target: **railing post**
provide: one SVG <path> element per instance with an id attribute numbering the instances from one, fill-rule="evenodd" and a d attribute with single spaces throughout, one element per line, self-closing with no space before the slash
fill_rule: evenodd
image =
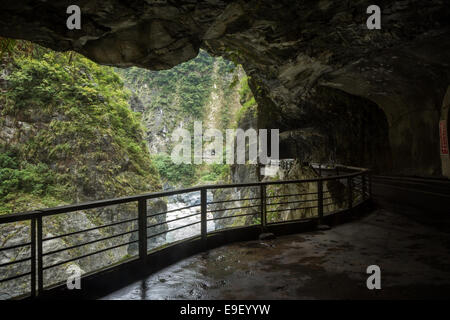
<path id="1" fill-rule="evenodd" d="M 266 223 L 267 219 L 266 214 L 266 185 L 262 184 L 260 186 L 260 190 L 261 214 L 261 224 L 262 232 L 264 233 L 266 229 Z"/>
<path id="2" fill-rule="evenodd" d="M 38 295 L 42 295 L 43 293 L 43 281 L 44 283 L 43 274 L 43 234 L 42 221 L 42 217 L 43 216 L 39 215 L 36 220 L 37 220 L 37 273 L 38 291 Z"/>
<path id="3" fill-rule="evenodd" d="M 139 241 L 139 257 L 142 261 L 146 258 L 147 254 L 147 199 L 140 199 L 138 202 L 138 229 L 139 237 L 138 235 Z"/>
<path id="4" fill-rule="evenodd" d="M 366 177 L 364 173 L 361 175 L 362 183 L 362 192 L 363 200 L 366 200 L 367 196 L 366 193 L 367 189 L 366 182 Z"/>
<path id="5" fill-rule="evenodd" d="M 351 209 L 353 206 L 353 181 L 352 177 L 349 177 L 348 179 L 347 177 L 348 194 L 348 209 Z"/>
<path id="6" fill-rule="evenodd" d="M 32 217 L 30 224 L 31 250 L 30 258 L 31 266 L 31 271 L 30 269 L 31 275 L 30 292 L 32 298 L 36 297 L 36 219 Z"/>
<path id="7" fill-rule="evenodd" d="M 322 174 L 322 166 L 320 162 L 319 164 L 319 175 L 321 178 Z"/>
<path id="8" fill-rule="evenodd" d="M 372 182 L 373 176 L 372 178 L 372 174 L 369 170 L 368 176 L 369 182 L 369 198 L 372 198 Z"/>
<path id="9" fill-rule="evenodd" d="M 318 180 L 317 183 L 317 198 L 318 212 L 319 224 L 320 226 L 323 222 L 323 182 L 322 180 Z"/>
<path id="10" fill-rule="evenodd" d="M 205 246 L 206 246 L 207 234 L 207 189 L 205 188 L 201 188 L 201 238 Z"/>

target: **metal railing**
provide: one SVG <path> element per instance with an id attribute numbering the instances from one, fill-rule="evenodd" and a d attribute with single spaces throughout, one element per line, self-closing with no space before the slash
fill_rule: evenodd
<path id="1" fill-rule="evenodd" d="M 335 168 L 339 174 L 310 179 L 286 181 L 271 181 L 224 185 L 207 185 L 178 190 L 153 193 L 46 209 L 25 213 L 11 214 L 0 216 L 0 227 L 12 226 L 24 228 L 30 237 L 21 243 L 10 244 L 5 240 L 0 246 L 0 284 L 0 292 L 2 284 L 14 282 L 29 277 L 25 284 L 20 284 L 25 294 L 32 297 L 40 295 L 47 289 L 58 283 L 51 283 L 54 277 L 50 274 L 45 277 L 44 273 L 77 261 L 83 261 L 95 255 L 109 254 L 108 262 L 114 250 L 123 249 L 117 260 L 111 267 L 140 259 L 145 259 L 148 254 L 171 243 L 166 239 L 168 235 L 185 228 L 195 229 L 187 238 L 198 237 L 206 243 L 208 239 L 208 234 L 232 227 L 260 225 L 263 232 L 270 225 L 295 222 L 314 219 L 320 224 L 325 216 L 350 209 L 370 198 L 370 173 L 368 169 L 345 167 Z M 191 193 L 199 194 L 200 202 L 190 205 L 169 210 L 157 211 L 153 205 L 155 200 L 164 200 L 171 196 L 184 195 Z M 49 229 L 60 219 L 60 225 L 70 226 L 72 221 L 80 218 L 79 214 L 94 220 L 104 213 L 112 215 L 108 219 L 100 219 L 98 224 L 85 224 L 87 227 L 57 234 Z M 106 208 L 126 206 L 125 218 L 119 218 L 125 210 L 117 210 L 112 214 Z M 92 262 L 90 273 L 94 273 L 106 267 L 97 265 L 98 259 Z M 28 264 L 28 269 L 23 272 L 14 271 L 12 266 Z M 208 201 L 208 191 L 227 197 L 214 197 L 213 201 Z M 164 237 L 165 242 L 149 247 L 157 237 Z M 135 254 L 124 254 L 124 250 L 130 250 L 133 246 L 137 247 Z M 180 213 L 189 212 L 169 219 L 168 215 L 175 212 Z M 187 223 L 180 226 L 172 227 L 173 223 L 188 220 Z M 208 230 L 208 223 L 214 223 L 215 228 Z"/>

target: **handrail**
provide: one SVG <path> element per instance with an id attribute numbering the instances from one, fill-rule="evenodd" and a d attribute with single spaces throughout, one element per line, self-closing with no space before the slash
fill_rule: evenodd
<path id="1" fill-rule="evenodd" d="M 363 169 L 360 171 L 344 175 L 340 175 L 307 179 L 288 180 L 270 181 L 234 184 L 223 184 L 205 185 L 168 191 L 164 191 L 138 195 L 102 200 L 96 200 L 94 201 L 42 209 L 27 212 L 6 214 L 0 216 L 0 224 L 31 219 L 34 215 L 47 216 L 58 214 L 109 206 L 127 203 L 142 200 L 147 200 L 175 195 L 201 191 L 203 189 L 213 190 L 214 189 L 228 188 L 232 187 L 236 188 L 251 187 L 265 185 L 278 185 L 298 183 L 305 183 L 350 178 L 360 175 L 362 173 L 368 173 L 369 169 Z M 360 169 L 355 167 L 345 167 L 350 168 Z"/>
<path id="2" fill-rule="evenodd" d="M 20 277 L 31 276 L 31 296 L 40 295 L 44 290 L 44 270 L 130 244 L 137 243 L 139 247 L 138 258 L 144 261 L 148 254 L 147 244 L 148 240 L 180 229 L 200 224 L 200 239 L 206 244 L 208 232 L 207 227 L 207 222 L 239 217 L 259 217 L 262 232 L 267 226 L 290 221 L 274 221 L 273 216 L 282 212 L 303 210 L 316 210 L 318 224 L 322 223 L 324 215 L 324 209 L 335 203 L 324 203 L 324 200 L 334 199 L 332 195 L 324 198 L 324 194 L 330 194 L 330 189 L 324 190 L 324 182 L 334 180 L 345 181 L 347 192 L 344 199 L 348 209 L 353 208 L 356 203 L 356 195 L 363 202 L 371 197 L 371 178 L 369 169 L 339 166 L 348 170 L 356 170 L 352 173 L 307 179 L 256 182 L 233 184 L 205 185 L 188 188 L 137 195 L 106 200 L 100 200 L 32 211 L 27 212 L 0 216 L 0 225 L 13 222 L 30 221 L 30 239 L 23 244 L 17 244 L 3 248 L 0 247 L 0 251 L 10 250 L 28 245 L 31 249 L 30 257 L 5 263 L 4 267 L 31 260 L 31 268 L 29 272 L 23 273 Z M 127 203 L 137 203 L 137 217 L 66 233 L 45 238 L 43 232 L 43 217 L 52 216 L 65 213 L 111 206 Z M 133 228 L 111 235 L 88 241 L 84 243 L 68 244 L 64 247 L 45 252 L 42 245 L 45 241 L 57 239 L 86 232 L 112 227 L 125 223 L 135 223 Z M 147 200 L 156 199 L 181 194 L 187 194 L 200 191 L 200 204 L 186 206 L 149 215 L 147 211 Z M 116 239 L 137 232 L 137 240 L 115 243 L 111 246 L 93 252 L 83 251 L 75 257 L 50 265 L 45 265 L 44 257 L 77 248 L 77 249 L 108 240 Z M 208 202 L 207 197 L 207 190 L 238 188 L 247 188 L 249 187 L 259 187 L 259 195 L 255 197 L 245 197 L 237 199 Z M 267 194 L 267 187 L 274 185 L 304 184 L 306 183 L 316 183 L 315 191 L 295 194 Z M 201 207 L 198 212 L 162 222 L 158 221 L 147 226 L 148 219 L 171 212 L 180 211 L 195 207 Z M 148 230 L 165 224 L 169 229 L 169 223 L 193 217 L 198 215 L 200 220 L 160 232 L 156 228 L 154 234 Z M 289 196 L 309 197 L 311 195 L 317 195 L 312 199 L 305 199 L 294 201 L 287 201 L 279 200 Z M 207 214 L 227 211 L 233 210 L 234 214 L 224 216 L 208 217 Z M 218 208 L 213 205 L 226 205 L 231 201 L 238 202 L 238 206 Z M 8 278 L 0 278 L 0 283 L 13 280 L 19 277 L 14 275 Z M 242 214 L 244 209 L 250 209 L 251 213 Z M 260 201 L 244 204 L 239 201 L 255 201 Z M 310 218 L 297 219 L 292 218 L 292 222 Z M 293 203 L 298 204 L 293 208 L 289 207 Z M 278 202 L 270 203 L 271 198 Z M 272 220 L 268 219 L 270 214 Z"/>

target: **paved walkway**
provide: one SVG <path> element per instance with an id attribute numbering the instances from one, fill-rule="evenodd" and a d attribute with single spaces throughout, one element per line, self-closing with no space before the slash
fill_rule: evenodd
<path id="1" fill-rule="evenodd" d="M 103 299 L 371 299 L 450 298 L 450 233 L 434 226 L 416 222 L 407 216 L 379 209 L 369 215 L 336 227 L 328 231 L 319 231 L 281 237 L 268 241 L 255 241 L 232 244 L 197 255 L 164 269 L 144 280 L 137 282 L 107 296 Z M 381 290 L 368 290 L 366 286 L 366 267 L 373 264 L 381 266 Z"/>

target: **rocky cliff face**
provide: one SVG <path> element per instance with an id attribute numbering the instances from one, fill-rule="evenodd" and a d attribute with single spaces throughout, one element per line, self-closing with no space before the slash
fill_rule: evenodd
<path id="1" fill-rule="evenodd" d="M 151 161 L 144 141 L 139 117 L 130 110 L 128 103 L 129 96 L 119 77 L 111 68 L 99 66 L 80 56 L 70 56 L 38 48 L 33 57 L 28 57 L 18 49 L 14 57 L 2 60 L 0 108 L 0 214 L 37 210 L 49 207 L 155 191 L 161 187 L 158 174 Z M 137 218 L 137 203 L 74 212 L 43 218 L 43 238 L 53 238 L 43 242 L 44 253 L 56 252 L 44 257 L 44 266 L 57 265 L 43 272 L 46 286 L 67 280 L 67 267 L 75 264 L 87 273 L 134 256 L 138 253 L 135 246 L 125 245 L 68 263 L 64 262 L 91 252 L 102 250 L 135 240 L 137 225 L 136 221 L 62 237 L 58 236 L 118 222 Z M 0 243 L 5 247 L 30 242 L 30 222 L 20 222 L 0 225 Z M 30 284 L 29 277 L 23 277 L 13 281 L 0 283 L 0 298 L 10 298 L 27 291 Z M 30 247 L 21 247 L 0 252 L 0 264 L 16 261 L 30 256 Z M 22 274 L 29 271 L 29 262 L 0 267 L 1 279 Z M 167 205 L 163 200 L 148 203 L 148 215 L 167 211 Z M 149 225 L 165 222 L 165 215 L 149 218 Z M 159 225 L 154 232 L 158 233 L 167 229 L 166 225 Z M 151 238 L 149 246 L 160 239 Z M 76 247 L 87 242 L 93 242 L 89 245 Z M 68 247 L 75 247 L 68 250 L 62 250 Z"/>
<path id="2" fill-rule="evenodd" d="M 327 116 L 329 105 L 323 101 L 324 96 L 333 104 L 340 104 L 349 97 L 362 104 L 361 113 L 367 115 L 375 106 L 383 112 L 387 125 L 381 136 L 388 139 L 377 143 L 387 147 L 371 165 L 381 170 L 408 174 L 437 175 L 441 174 L 437 128 L 442 100 L 449 83 L 449 33 L 450 7 L 442 0 L 421 1 L 417 0 L 390 1 L 384 0 L 377 3 L 382 8 L 382 30 L 368 30 L 366 8 L 373 3 L 367 0 L 337 2 L 329 0 L 313 1 L 194 1 L 164 2 L 136 1 L 126 4 L 119 0 L 82 2 L 83 26 L 81 30 L 70 32 L 65 27 L 65 1 L 42 2 L 31 4 L 26 1 L 4 2 L 0 14 L 0 35 L 16 38 L 25 38 L 59 50 L 73 49 L 100 63 L 121 66 L 135 65 L 157 70 L 170 68 L 196 56 L 200 47 L 214 54 L 223 55 L 242 63 L 247 74 L 251 76 L 255 95 L 261 112 L 260 127 L 276 127 L 305 137 L 310 134 L 322 141 L 326 150 L 338 149 L 336 153 L 337 161 L 349 160 L 338 155 L 353 152 L 340 145 L 345 141 L 339 140 L 328 146 L 333 137 L 351 138 L 351 145 L 362 145 L 362 132 L 350 135 L 342 131 L 342 124 L 332 125 Z M 365 146 L 353 160 L 354 165 L 364 164 L 367 150 Z M 316 159 L 315 152 L 304 145 L 302 152 Z M 351 119 L 358 125 L 362 114 Z"/>
<path id="3" fill-rule="evenodd" d="M 139 117 L 131 111 L 128 104 L 129 94 L 124 88 L 119 76 L 110 68 L 103 68 L 80 56 L 72 57 L 71 63 L 68 56 L 50 51 L 45 52 L 32 58 L 19 55 L 4 64 L 3 89 L 0 98 L 0 153 L 2 157 L 2 182 L 9 180 L 15 183 L 1 185 L 2 204 L 0 213 L 23 211 L 38 209 L 43 206 L 108 198 L 158 190 L 160 186 L 158 174 L 150 159 L 143 137 L 143 132 Z M 21 203 L 9 203 L 14 200 L 24 198 Z M 44 203 L 35 203 L 31 200 L 44 201 Z"/>
<path id="4" fill-rule="evenodd" d="M 184 128 L 192 131 L 194 121 L 201 121 L 204 128 L 216 128 L 220 130 L 225 129 L 234 123 L 235 115 L 241 106 L 239 102 L 239 88 L 238 84 L 243 75 L 243 69 L 222 58 L 215 58 L 202 51 L 196 58 L 165 71 L 151 71 L 139 68 L 116 69 L 123 79 L 125 86 L 133 92 L 130 103 L 133 110 L 142 114 L 142 120 L 146 130 L 146 140 L 152 154 L 165 153 L 170 153 L 173 147 L 172 134 L 175 129 Z"/>
<path id="5" fill-rule="evenodd" d="M 341 2 L 324 1 L 316 2 L 308 1 L 299 3 L 289 3 L 291 10 L 287 10 L 288 1 L 271 6 L 265 3 L 252 10 L 236 4 L 234 9 L 236 20 L 227 22 L 235 27 L 233 31 L 215 39 L 204 41 L 210 49 L 218 53 L 226 48 L 241 57 L 247 72 L 252 78 L 255 95 L 260 107 L 260 127 L 280 127 L 284 131 L 295 131 L 304 137 L 313 136 L 317 143 L 309 141 L 301 149 L 302 155 L 320 161 L 335 155 L 336 161 L 370 166 L 385 172 L 432 175 L 440 173 L 437 127 L 442 98 L 448 85 L 448 30 L 446 25 L 449 15 L 448 7 L 442 7 L 443 2 L 396 1 L 378 3 L 382 9 L 383 24 L 381 30 L 371 31 L 365 27 L 367 1 Z M 382 126 L 368 136 L 360 126 L 367 127 L 368 122 L 376 120 Z M 378 146 L 372 147 L 382 152 L 376 153 L 361 149 L 365 139 Z M 330 115 L 337 106 L 341 109 L 337 118 Z M 367 155 L 373 155 L 372 162 L 367 162 Z M 289 24 L 284 24 L 280 21 L 293 21 Z M 271 14 L 264 15 L 263 8 Z M 238 28 L 245 25 L 245 30 Z"/>

